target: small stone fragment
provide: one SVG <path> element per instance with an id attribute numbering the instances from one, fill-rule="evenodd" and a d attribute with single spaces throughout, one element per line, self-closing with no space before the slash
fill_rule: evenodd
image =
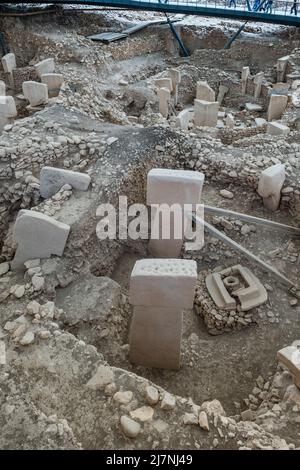
<path id="1" fill-rule="evenodd" d="M 114 401 L 121 404 L 127 404 L 132 400 L 133 396 L 133 395 L 132 391 L 128 391 L 122 392 L 123 391 L 119 391 L 115 393 L 113 397 Z"/>
<path id="2" fill-rule="evenodd" d="M 146 399 L 147 401 L 150 405 L 154 405 L 158 403 L 159 398 L 159 394 L 157 389 L 153 386 L 147 386 L 145 392 Z"/>
<path id="3" fill-rule="evenodd" d="M 207 431 L 209 431 L 209 424 L 207 415 L 205 411 L 200 411 L 199 416 L 199 426 L 203 429 Z"/>
<path id="4" fill-rule="evenodd" d="M 161 404 L 161 409 L 166 410 L 171 410 L 175 408 L 176 402 L 175 397 L 167 392 L 165 392 Z"/>
<path id="5" fill-rule="evenodd" d="M 19 343 L 22 345 L 31 345 L 29 344 L 33 343 L 35 336 L 33 332 L 31 331 L 27 331 L 24 336 L 20 339 Z"/>
<path id="6" fill-rule="evenodd" d="M 123 415 L 120 420 L 121 429 L 126 436 L 130 438 L 134 438 L 139 434 L 141 430 L 141 426 L 140 424 L 129 417 L 125 415 Z"/>
<path id="7" fill-rule="evenodd" d="M 142 422 L 148 421 L 152 419 L 154 413 L 154 409 L 152 407 L 148 406 L 143 406 L 131 412 L 130 411 L 130 416 L 134 419 L 136 419 Z"/>
<path id="8" fill-rule="evenodd" d="M 234 197 L 233 193 L 225 189 L 221 189 L 219 194 L 223 197 L 228 199 L 232 199 Z"/>

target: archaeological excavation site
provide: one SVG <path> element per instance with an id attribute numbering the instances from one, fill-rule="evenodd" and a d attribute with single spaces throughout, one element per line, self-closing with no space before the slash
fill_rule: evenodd
<path id="1" fill-rule="evenodd" d="M 72 5 L 0 4 L 0 449 L 5 450 L 300 450 L 300 29 L 291 23 L 265 21 L 266 13 L 257 13 L 258 20 L 218 15 L 115 8 L 111 6 Z"/>

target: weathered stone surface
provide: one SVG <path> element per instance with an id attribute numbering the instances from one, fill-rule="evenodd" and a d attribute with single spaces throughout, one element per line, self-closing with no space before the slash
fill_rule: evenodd
<path id="1" fill-rule="evenodd" d="M 280 201 L 281 195 L 281 189 L 285 180 L 285 166 L 282 164 L 275 164 L 268 168 L 263 171 L 260 176 L 258 184 L 258 193 L 263 199 L 264 204 L 267 209 L 274 211 L 278 209 Z"/>
<path id="2" fill-rule="evenodd" d="M 255 103 L 246 103 L 245 106 L 246 109 L 251 112 L 261 112 L 262 110 L 262 106 L 259 105 Z"/>
<path id="3" fill-rule="evenodd" d="M 171 93 L 173 90 L 172 79 L 169 77 L 162 77 L 164 78 L 159 78 L 154 80 L 154 83 L 156 87 L 161 88 L 165 88 L 169 90 Z"/>
<path id="4" fill-rule="evenodd" d="M 40 174 L 40 193 L 43 198 L 48 198 L 52 196 L 58 192 L 65 184 L 69 184 L 73 188 L 77 190 L 84 191 L 88 189 L 91 179 L 89 175 L 82 173 L 58 168 L 50 167 L 43 167 Z"/>
<path id="5" fill-rule="evenodd" d="M 62 74 L 52 73 L 49 73 L 41 75 L 41 82 L 47 85 L 48 89 L 48 93 L 50 97 L 56 96 L 58 95 L 61 87 L 64 81 L 64 78 Z"/>
<path id="6" fill-rule="evenodd" d="M 22 90 L 25 98 L 29 101 L 31 107 L 32 106 L 36 106 L 47 103 L 48 99 L 48 89 L 46 84 L 32 81 L 27 81 L 22 83 Z"/>
<path id="7" fill-rule="evenodd" d="M 283 112 L 284 112 L 287 105 L 288 97 L 285 95 L 279 95 L 271 94 L 270 98 L 267 116 L 267 120 L 269 121 L 281 119 Z"/>
<path id="8" fill-rule="evenodd" d="M 8 95 L 9 96 L 0 96 L 0 118 L 12 118 L 16 116 L 17 116 L 17 111 L 15 101 L 13 97 Z"/>
<path id="9" fill-rule="evenodd" d="M 141 429 L 141 425 L 129 417 L 125 415 L 123 415 L 120 420 L 121 429 L 126 436 L 130 438 L 134 438 L 140 433 Z"/>
<path id="10" fill-rule="evenodd" d="M 87 383 L 86 386 L 91 389 L 94 390 L 100 390 L 104 388 L 107 385 L 113 382 L 114 378 L 114 374 L 113 370 L 109 367 L 102 365 L 100 365 L 97 370 L 95 374 L 92 377 Z"/>
<path id="11" fill-rule="evenodd" d="M 200 126 L 215 127 L 217 124 L 218 118 L 219 102 L 207 102 L 209 101 L 194 99 L 194 126 Z"/>
<path id="12" fill-rule="evenodd" d="M 17 68 L 16 67 L 16 61 L 15 54 L 13 53 L 9 53 L 5 55 L 4 55 L 1 60 L 3 68 L 5 73 L 7 73 L 11 74 L 13 69 Z"/>
<path id="13" fill-rule="evenodd" d="M 8 262 L 5 262 L 0 264 L 0 276 L 2 276 L 8 272 L 10 267 Z"/>
<path id="14" fill-rule="evenodd" d="M 23 269 L 25 261 L 38 258 L 48 258 L 53 255 L 61 256 L 63 252 L 70 230 L 69 226 L 43 214 L 33 211 L 25 210 L 21 210 L 17 217 L 14 229 L 14 239 L 18 245 L 17 250 L 12 265 L 12 269 Z"/>
<path id="15" fill-rule="evenodd" d="M 197 279 L 197 267 L 196 262 L 192 260 L 172 259 L 144 259 L 136 262 L 131 274 L 130 285 L 130 302 L 136 306 L 151 306 L 171 308 L 192 308 L 193 304 L 195 287 Z"/>
<path id="16" fill-rule="evenodd" d="M 196 99 L 199 100 L 203 100 L 209 102 L 214 102 L 215 100 L 215 94 L 214 90 L 210 87 L 206 81 L 198 81 L 197 84 L 196 95 Z"/>
<path id="17" fill-rule="evenodd" d="M 50 58 L 43 60 L 36 64 L 34 66 L 36 70 L 39 77 L 40 77 L 45 74 L 53 73 L 55 70 L 55 63 L 53 58 Z"/>
<path id="18" fill-rule="evenodd" d="M 200 411 L 199 416 L 199 421 L 198 419 L 199 425 L 203 430 L 209 431 L 209 424 L 207 415 L 205 411 Z"/>
<path id="19" fill-rule="evenodd" d="M 147 177 L 147 204 L 163 204 L 163 203 L 171 205 L 175 203 L 182 204 L 193 204 L 200 203 L 201 196 L 204 179 L 204 174 L 196 171 L 180 170 L 172 170 L 160 168 L 155 168 L 150 170 Z"/>
<path id="20" fill-rule="evenodd" d="M 217 101 L 219 104 L 221 106 L 225 96 L 228 93 L 229 89 L 228 87 L 224 85 L 220 85 L 219 88 L 218 92 Z"/>
<path id="21" fill-rule="evenodd" d="M 130 411 L 130 415 L 133 419 L 137 419 L 139 421 L 144 422 L 152 420 L 154 414 L 154 410 L 152 407 L 148 406 L 143 406 L 131 412 Z"/>
<path id="22" fill-rule="evenodd" d="M 247 90 L 247 85 L 248 79 L 250 75 L 250 68 L 247 66 L 242 68 L 242 74 L 241 78 L 242 84 L 242 94 L 245 95 Z"/>
<path id="23" fill-rule="evenodd" d="M 0 80 L 0 96 L 5 96 L 6 92 L 6 85 L 4 81 Z"/>
<path id="24" fill-rule="evenodd" d="M 289 372 L 293 375 L 295 385 L 300 389 L 300 348 L 293 346 L 289 346 L 282 349 L 277 352 L 277 359 L 288 368 Z"/>
<path id="25" fill-rule="evenodd" d="M 159 397 L 159 393 L 156 387 L 152 386 L 147 386 L 145 390 L 145 397 L 147 401 L 150 405 L 154 405 L 158 403 Z"/>
<path id="26" fill-rule="evenodd" d="M 269 122 L 267 126 L 267 133 L 273 135 L 286 135 L 290 132 L 290 128 L 287 126 L 277 122 Z"/>
<path id="27" fill-rule="evenodd" d="M 190 121 L 191 121 L 193 114 L 190 109 L 186 109 L 182 111 L 177 115 L 175 123 L 175 126 L 180 128 L 184 130 L 188 130 Z"/>
<path id="28" fill-rule="evenodd" d="M 169 105 L 171 97 L 170 90 L 164 87 L 160 88 L 159 87 L 158 93 L 159 107 L 159 111 L 162 116 L 166 118 L 168 117 L 169 111 Z M 172 80 L 170 79 L 169 79 L 170 81 Z"/>

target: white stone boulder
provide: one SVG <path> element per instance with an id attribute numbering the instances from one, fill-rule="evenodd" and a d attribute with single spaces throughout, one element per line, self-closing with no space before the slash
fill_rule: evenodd
<path id="1" fill-rule="evenodd" d="M 17 244 L 17 248 L 14 259 L 11 264 L 11 269 L 24 269 L 24 263 L 29 260 L 36 259 L 49 258 L 53 255 L 62 256 L 70 230 L 70 226 L 44 214 L 38 212 L 27 210 L 20 210 L 15 223 L 13 235 L 14 240 Z"/>
<path id="2" fill-rule="evenodd" d="M 66 184 L 71 185 L 74 189 L 82 191 L 86 191 L 88 189 L 91 179 L 89 175 L 84 173 L 76 172 L 69 170 L 51 167 L 45 166 L 47 167 L 43 167 L 40 173 L 40 193 L 43 198 L 49 198 L 55 194 Z"/>
<path id="3" fill-rule="evenodd" d="M 180 128 L 184 130 L 188 130 L 190 121 L 191 121 L 193 114 L 193 113 L 191 110 L 187 109 L 183 110 L 177 115 L 175 122 L 175 126 Z"/>

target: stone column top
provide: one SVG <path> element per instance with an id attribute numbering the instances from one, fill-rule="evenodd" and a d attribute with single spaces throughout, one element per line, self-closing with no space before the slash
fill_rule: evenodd
<path id="1" fill-rule="evenodd" d="M 131 277 L 154 276 L 182 277 L 188 277 L 197 278 L 197 265 L 196 261 L 191 260 L 177 259 L 169 258 L 171 259 L 155 259 L 148 259 L 138 260 L 135 265 L 131 274 Z"/>

